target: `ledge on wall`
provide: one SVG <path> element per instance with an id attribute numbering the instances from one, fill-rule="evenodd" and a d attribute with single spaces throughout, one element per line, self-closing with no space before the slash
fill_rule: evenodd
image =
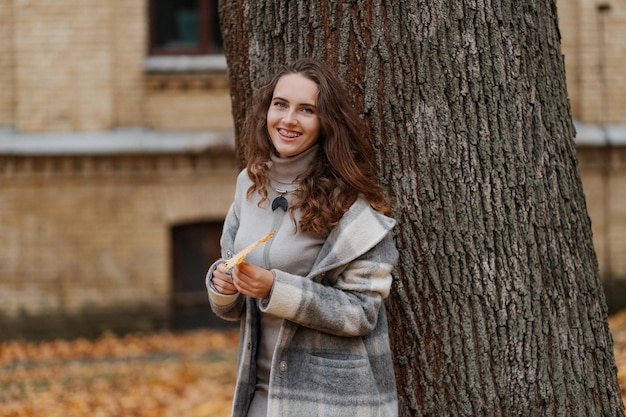
<path id="1" fill-rule="evenodd" d="M 626 146 L 626 124 L 606 124 L 602 125 L 598 124 L 589 124 L 583 123 L 577 120 L 574 120 L 574 124 L 576 131 L 575 144 L 581 146 Z"/>
<path id="2" fill-rule="evenodd" d="M 77 132 L 20 133 L 10 129 L 0 129 L 0 155 L 44 156 L 67 155 L 113 155 L 136 154 L 165 154 L 169 153 L 196 154 L 208 152 L 232 152 L 234 148 L 234 131 L 156 131 L 140 128 L 126 128 L 103 131 Z M 605 125 L 587 124 L 574 120 L 576 131 L 575 143 L 579 146 L 626 146 L 626 124 L 611 124 Z"/>
<path id="3" fill-rule="evenodd" d="M 232 152 L 234 148 L 234 133 L 230 131 L 155 131 L 144 129 L 132 129 L 128 128 L 105 131 L 48 133 L 18 133 L 10 129 L 0 130 L 0 155 L 43 156 L 78 155 L 117 155 L 140 154 L 199 154 L 209 152 Z"/>
<path id="4" fill-rule="evenodd" d="M 224 55 L 206 55 L 194 56 L 177 55 L 173 56 L 151 56 L 147 58 L 144 63 L 144 69 L 148 72 L 204 72 L 209 71 L 226 72 L 227 68 L 227 63 Z"/>

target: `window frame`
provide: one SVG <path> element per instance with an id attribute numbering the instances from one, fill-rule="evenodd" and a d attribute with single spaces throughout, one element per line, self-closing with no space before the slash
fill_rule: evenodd
<path id="1" fill-rule="evenodd" d="M 156 45 L 156 0 L 150 0 L 148 3 L 148 25 L 149 29 L 148 44 L 148 50 L 149 56 L 164 56 L 187 55 L 224 55 L 223 48 L 215 47 L 213 36 L 214 29 L 211 23 L 215 20 L 219 22 L 218 9 L 217 11 L 218 0 L 196 0 L 199 16 L 199 42 L 197 46 L 187 47 L 178 46 L 176 47 L 165 47 Z"/>

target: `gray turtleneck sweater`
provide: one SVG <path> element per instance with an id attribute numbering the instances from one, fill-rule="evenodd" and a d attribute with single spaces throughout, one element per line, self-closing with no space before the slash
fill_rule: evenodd
<path id="1" fill-rule="evenodd" d="M 248 200 L 245 196 L 251 182 L 245 173 L 239 176 L 234 204 L 238 207 L 240 224 L 235 240 L 235 252 L 240 250 L 272 230 L 276 230 L 273 238 L 250 253 L 245 261 L 269 269 L 275 269 L 302 276 L 307 276 L 325 240 L 312 234 L 298 232 L 290 215 L 279 208 L 272 212 L 271 201 L 286 191 L 283 195 L 291 205 L 293 201 L 293 191 L 297 188 L 296 177 L 307 169 L 315 157 L 319 146 L 315 145 L 303 153 L 290 158 L 272 157 L 270 172 L 270 188 L 268 192 L 269 202 L 264 202 L 259 208 L 258 204 L 260 197 L 255 193 Z M 269 380 L 272 359 L 282 319 L 265 313 L 261 313 L 261 325 L 258 343 L 256 391 L 248 412 L 248 417 L 266 417 Z M 300 214 L 295 211 L 295 219 L 299 222 Z M 264 300 L 257 300 L 258 304 Z"/>

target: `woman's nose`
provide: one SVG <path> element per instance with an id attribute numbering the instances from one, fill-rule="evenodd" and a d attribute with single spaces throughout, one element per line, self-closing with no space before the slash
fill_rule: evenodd
<path id="1" fill-rule="evenodd" d="M 297 123 L 297 119 L 295 111 L 296 110 L 289 110 L 287 111 L 284 117 L 284 122 L 286 123 L 293 124 Z"/>

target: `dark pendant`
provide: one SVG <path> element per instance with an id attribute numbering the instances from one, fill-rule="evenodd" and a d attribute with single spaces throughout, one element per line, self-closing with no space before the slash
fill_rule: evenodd
<path id="1" fill-rule="evenodd" d="M 281 195 L 277 197 L 272 201 L 272 211 L 276 210 L 279 207 L 283 209 L 283 211 L 287 211 L 288 205 L 288 203 L 286 199 Z"/>

